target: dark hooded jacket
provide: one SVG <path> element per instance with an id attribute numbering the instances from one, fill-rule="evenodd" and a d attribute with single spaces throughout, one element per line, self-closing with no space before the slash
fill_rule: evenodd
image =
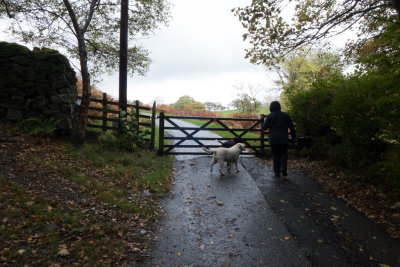
<path id="1" fill-rule="evenodd" d="M 265 130 L 269 129 L 269 144 L 283 144 L 288 143 L 289 139 L 288 138 L 288 130 L 289 128 L 293 141 L 296 137 L 296 135 L 293 123 L 290 117 L 287 113 L 281 111 L 281 104 L 277 101 L 273 101 L 270 105 L 270 114 L 266 116 L 266 118 L 263 124 L 263 129 Z"/>

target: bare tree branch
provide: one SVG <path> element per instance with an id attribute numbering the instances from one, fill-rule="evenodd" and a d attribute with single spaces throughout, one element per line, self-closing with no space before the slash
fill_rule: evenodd
<path id="1" fill-rule="evenodd" d="M 14 18 L 15 14 L 12 14 L 9 7 L 7 2 L 5 0 L 1 0 L 1 2 L 4 6 L 8 17 L 10 18 Z"/>
<path id="2" fill-rule="evenodd" d="M 335 1 L 323 0 L 303 1 L 297 0 L 297 5 L 290 0 L 272 0 L 270 1 L 252 1 L 252 5 L 242 8 L 238 8 L 234 9 L 235 14 L 240 20 L 249 33 L 244 34 L 244 39 L 250 40 L 251 48 L 247 50 L 246 58 L 250 58 L 252 63 L 259 64 L 264 64 L 271 66 L 284 60 L 285 56 L 302 47 L 316 44 L 321 40 L 338 35 L 350 29 L 358 28 L 365 38 L 367 37 L 366 33 L 375 29 L 375 25 L 379 25 L 384 22 L 389 23 L 396 23 L 400 22 L 393 22 L 393 11 L 397 8 L 393 6 L 397 4 L 400 11 L 400 0 L 367 0 L 363 1 L 355 0 L 349 0 Z M 281 13 L 281 7 L 286 5 L 290 2 L 295 6 L 295 13 L 293 22 L 286 21 Z M 365 25 L 371 25 L 369 28 Z"/>
<path id="3" fill-rule="evenodd" d="M 85 24 L 82 28 L 82 31 L 85 32 L 87 31 L 88 26 L 89 26 L 91 21 L 93 17 L 93 14 L 100 1 L 98 0 L 92 0 L 91 3 L 88 16 L 86 20 Z"/>

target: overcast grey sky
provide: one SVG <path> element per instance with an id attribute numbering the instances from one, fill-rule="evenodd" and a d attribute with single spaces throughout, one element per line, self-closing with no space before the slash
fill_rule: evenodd
<path id="1" fill-rule="evenodd" d="M 150 51 L 153 62 L 148 73 L 145 77 L 134 76 L 128 79 L 128 99 L 133 101 L 137 99 L 145 103 L 150 103 L 156 99 L 167 104 L 175 102 L 180 96 L 188 95 L 201 102 L 219 102 L 226 105 L 236 98 L 238 91 L 232 86 L 255 87 L 263 87 L 258 96 L 262 102 L 264 96 L 268 93 L 267 89 L 273 87 L 272 73 L 267 72 L 265 68 L 251 64 L 245 57 L 245 44 L 242 38 L 244 30 L 237 17 L 230 10 L 239 5 L 243 6 L 251 0 L 170 0 L 173 4 L 172 19 L 168 27 L 164 27 L 148 39 L 138 41 Z M 118 98 L 118 74 L 111 76 L 103 76 L 103 82 L 97 85 L 99 89 Z"/>

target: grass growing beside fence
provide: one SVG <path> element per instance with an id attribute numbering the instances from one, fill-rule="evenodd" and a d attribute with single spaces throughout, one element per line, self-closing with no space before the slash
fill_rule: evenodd
<path id="1" fill-rule="evenodd" d="M 102 132 L 102 129 L 100 128 L 96 128 L 88 126 L 88 129 L 90 129 L 90 131 L 94 132 L 98 132 L 98 133 Z M 102 126 L 103 123 L 102 120 L 97 119 L 92 121 L 94 125 L 101 126 Z M 113 125 L 112 126 L 112 121 L 107 121 L 107 125 L 108 127 L 112 127 Z"/>
<path id="2" fill-rule="evenodd" d="M 222 111 L 217 111 L 214 113 L 218 114 L 219 117 L 232 117 L 234 113 L 235 114 L 239 114 L 244 112 L 241 110 L 224 110 Z M 254 113 L 260 114 L 262 114 L 266 115 L 270 113 L 269 108 L 269 107 L 268 107 L 263 106 L 256 109 L 258 110 Z"/>
<path id="3" fill-rule="evenodd" d="M 227 131 L 211 131 L 214 133 L 222 137 L 223 138 L 233 138 L 235 137 L 231 132 Z M 205 124 L 205 121 L 193 119 L 182 119 L 185 121 L 194 124 L 198 126 L 201 126 Z M 242 138 L 259 138 L 260 136 L 261 135 L 251 132 L 249 132 L 242 136 Z M 211 128 L 218 128 L 223 129 L 224 127 L 217 123 L 211 123 L 204 129 Z M 260 141 L 248 141 L 251 145 L 258 146 L 260 145 Z M 236 134 L 240 134 L 244 131 L 236 131 Z M 268 141 L 264 142 L 267 143 L 267 142 Z"/>
<path id="4" fill-rule="evenodd" d="M 240 111 L 238 110 L 226 110 L 222 111 L 216 111 L 217 116 L 224 117 L 231 117 L 234 115 L 232 114 L 240 113 Z"/>
<path id="5" fill-rule="evenodd" d="M 72 155 L 80 160 L 85 160 L 89 163 L 91 168 L 98 168 L 106 170 L 105 175 L 106 179 L 102 181 L 91 181 L 91 177 L 86 177 L 86 186 L 95 187 L 92 189 L 103 188 L 104 192 L 110 191 L 106 195 L 111 196 L 117 203 L 121 200 L 121 208 L 129 205 L 126 198 L 130 196 L 127 188 L 134 188 L 141 191 L 146 190 L 158 197 L 163 195 L 167 192 L 169 175 L 172 168 L 172 162 L 170 157 L 163 158 L 156 155 L 155 151 L 139 150 L 132 153 L 128 152 L 114 151 L 107 151 L 95 144 L 86 144 L 79 155 L 72 153 Z M 115 185 L 109 190 L 110 183 Z"/>

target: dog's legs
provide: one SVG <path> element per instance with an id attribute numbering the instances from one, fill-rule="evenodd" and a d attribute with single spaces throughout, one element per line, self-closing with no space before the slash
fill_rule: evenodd
<path id="1" fill-rule="evenodd" d="M 240 171 L 238 169 L 237 161 L 235 161 L 236 172 L 239 173 Z"/>
<path id="2" fill-rule="evenodd" d="M 222 169 L 224 164 L 224 160 L 222 159 L 218 161 L 219 163 L 219 169 L 221 176 L 224 176 L 224 172 L 223 174 Z"/>
<path id="3" fill-rule="evenodd" d="M 231 164 L 231 162 L 227 162 L 227 166 L 228 172 L 230 172 Z"/>
<path id="4" fill-rule="evenodd" d="M 210 167 L 210 172 L 212 172 L 213 168 L 213 167 L 217 162 L 217 161 L 214 157 Z"/>

